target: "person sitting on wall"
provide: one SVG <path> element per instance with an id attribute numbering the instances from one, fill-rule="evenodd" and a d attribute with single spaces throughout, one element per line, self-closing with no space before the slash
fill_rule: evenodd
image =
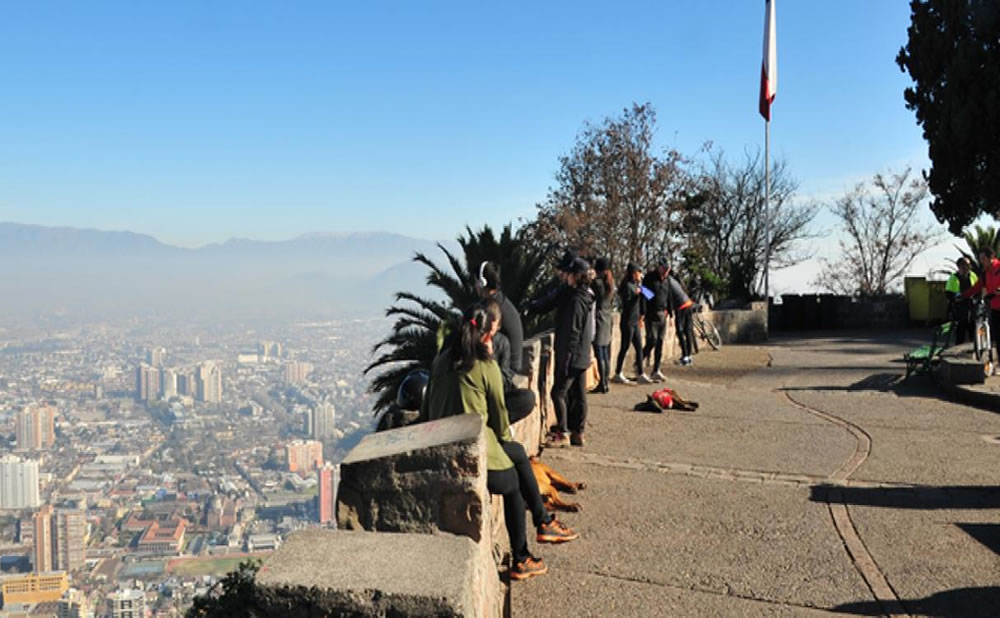
<path id="1" fill-rule="evenodd" d="M 519 388 L 514 384 L 514 378 L 515 372 L 512 367 L 513 346 L 509 339 L 502 333 L 504 320 L 500 303 L 494 298 L 490 298 L 483 303 L 486 310 L 494 321 L 500 325 L 500 331 L 495 334 L 492 341 L 493 347 L 493 356 L 500 368 L 503 379 L 504 395 L 509 416 L 510 423 L 515 423 L 526 417 L 534 410 L 536 401 L 535 393 L 531 389 Z"/>
<path id="2" fill-rule="evenodd" d="M 432 364 L 430 380 L 423 403 L 421 417 L 431 420 L 459 413 L 478 414 L 486 428 L 487 454 L 487 488 L 489 493 L 503 496 L 505 522 L 513 556 L 512 579 L 520 580 L 547 573 L 546 564 L 528 551 L 524 514 L 527 504 L 537 530 L 536 542 L 560 543 L 578 539 L 579 535 L 561 523 L 545 509 L 531 466 L 524 448 L 513 439 L 504 396 L 503 381 L 499 366 L 493 358 L 492 342 L 501 325 L 481 303 L 464 312 L 459 328 L 452 332 Z"/>

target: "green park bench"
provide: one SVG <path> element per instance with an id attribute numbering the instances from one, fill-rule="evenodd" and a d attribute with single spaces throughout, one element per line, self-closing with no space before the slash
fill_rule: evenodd
<path id="1" fill-rule="evenodd" d="M 953 326 L 953 322 L 946 322 L 935 329 L 931 343 L 923 345 L 911 352 L 904 355 L 904 359 L 907 364 L 906 374 L 907 378 L 914 373 L 924 373 L 930 371 L 939 360 L 941 354 L 950 344 L 951 335 Z"/>

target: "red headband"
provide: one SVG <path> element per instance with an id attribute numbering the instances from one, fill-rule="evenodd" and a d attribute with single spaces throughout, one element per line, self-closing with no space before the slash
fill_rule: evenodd
<path id="1" fill-rule="evenodd" d="M 470 324 L 475 327 L 479 327 L 475 318 L 471 318 L 470 320 Z"/>

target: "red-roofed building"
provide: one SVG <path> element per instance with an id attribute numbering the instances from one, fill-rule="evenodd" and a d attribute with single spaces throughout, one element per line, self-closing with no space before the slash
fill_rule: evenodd
<path id="1" fill-rule="evenodd" d="M 139 553 L 167 554 L 179 553 L 183 545 L 184 537 L 188 521 L 182 518 L 173 518 L 166 521 L 153 521 L 140 538 L 137 545 Z"/>

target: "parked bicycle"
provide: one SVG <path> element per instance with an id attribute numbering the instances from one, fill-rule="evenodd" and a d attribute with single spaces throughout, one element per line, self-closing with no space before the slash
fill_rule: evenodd
<path id="1" fill-rule="evenodd" d="M 703 315 L 703 306 L 699 304 L 692 307 L 692 323 L 694 331 L 697 336 L 694 341 L 695 347 L 695 352 L 697 352 L 699 347 L 699 340 L 703 340 L 709 344 L 713 350 L 718 350 L 722 344 L 721 336 L 714 324 Z"/>
<path id="2" fill-rule="evenodd" d="M 975 359 L 983 364 L 984 373 L 988 377 L 994 374 L 994 363 L 990 324 L 990 303 L 986 298 L 977 300 L 974 308 L 975 318 L 973 343 Z"/>

